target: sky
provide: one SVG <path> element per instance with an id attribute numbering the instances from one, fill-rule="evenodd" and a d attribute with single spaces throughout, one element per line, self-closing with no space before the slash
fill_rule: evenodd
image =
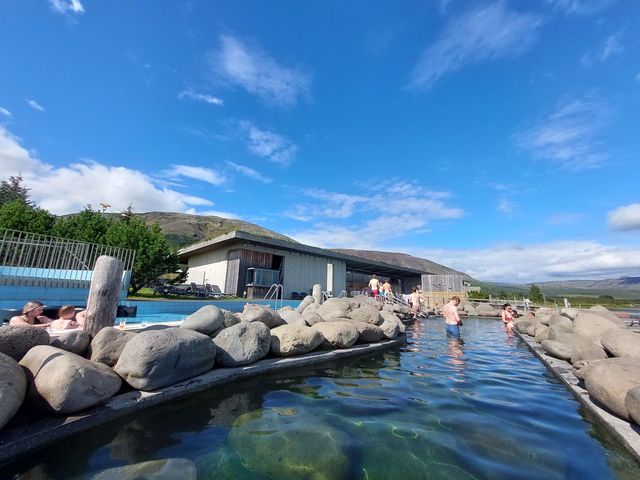
<path id="1" fill-rule="evenodd" d="M 163 211 L 223 216 L 252 222 L 313 246 L 401 252 L 423 257 L 463 271 L 481 280 L 517 283 L 640 275 L 640 2 L 633 0 L 449 0 L 384 2 L 329 0 L 314 2 L 275 0 L 185 1 L 3 0 L 0 4 L 0 177 L 21 174 L 34 202 L 55 214 L 75 213 L 88 205 L 117 213 L 131 205 L 136 212 Z"/>

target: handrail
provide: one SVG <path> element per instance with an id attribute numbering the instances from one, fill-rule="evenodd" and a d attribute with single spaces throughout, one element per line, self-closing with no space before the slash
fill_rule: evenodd
<path id="1" fill-rule="evenodd" d="M 266 300 L 275 301 L 274 306 L 276 310 L 283 307 L 283 285 L 273 283 L 265 295 L 264 299 Z M 278 301 L 280 306 L 278 308 Z"/>

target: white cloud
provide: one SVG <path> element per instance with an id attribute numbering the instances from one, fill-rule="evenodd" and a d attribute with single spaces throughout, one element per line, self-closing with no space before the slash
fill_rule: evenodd
<path id="1" fill-rule="evenodd" d="M 572 15 L 587 15 L 596 13 L 608 7 L 614 0 L 547 0 L 547 3 L 552 5 L 554 8 L 562 10 L 566 13 Z"/>
<path id="2" fill-rule="evenodd" d="M 505 214 L 508 214 L 512 212 L 514 208 L 514 204 L 508 199 L 505 197 L 500 197 L 498 203 L 497 208 L 498 212 Z"/>
<path id="3" fill-rule="evenodd" d="M 609 227 L 615 230 L 627 231 L 628 230 L 640 230 L 640 203 L 637 203 L 619 207 L 607 213 Z"/>
<path id="4" fill-rule="evenodd" d="M 271 162 L 286 166 L 294 162 L 298 147 L 282 135 L 258 128 L 249 121 L 242 121 L 239 123 L 241 128 L 247 135 L 249 142 L 247 148 L 254 154 L 264 158 Z"/>
<path id="5" fill-rule="evenodd" d="M 188 209 L 185 213 L 191 214 L 195 214 L 205 216 L 216 216 L 226 218 L 237 219 L 241 219 L 243 218 L 234 213 L 222 211 L 214 210 L 197 211 L 194 209 Z"/>
<path id="6" fill-rule="evenodd" d="M 85 12 L 84 8 L 80 0 L 49 0 L 49 4 L 54 11 L 61 14 L 73 13 L 74 14 L 81 14 Z"/>
<path id="7" fill-rule="evenodd" d="M 283 66 L 278 63 L 267 53 L 255 46 L 249 47 L 238 39 L 228 35 L 222 35 L 220 39 L 220 48 L 210 56 L 210 61 L 214 74 L 230 84 L 240 86 L 249 92 L 258 96 L 268 103 L 283 107 L 292 107 L 301 99 L 309 95 L 311 81 L 310 76 L 299 68 L 292 68 Z"/>
<path id="8" fill-rule="evenodd" d="M 640 249 L 632 247 L 609 246 L 593 241 L 558 241 L 549 243 L 528 245 L 510 244 L 503 244 L 481 249 L 427 249 L 409 252 L 467 273 L 480 280 L 518 283 L 536 281 L 545 281 L 562 279 L 603 278 L 640 275 Z"/>
<path id="9" fill-rule="evenodd" d="M 607 37 L 604 42 L 592 51 L 585 53 L 579 62 L 584 66 L 587 67 L 599 62 L 604 62 L 610 58 L 621 54 L 624 49 L 621 41 L 624 33 L 622 30 Z"/>
<path id="10" fill-rule="evenodd" d="M 137 211 L 185 211 L 194 207 L 211 207 L 214 203 L 207 199 L 184 194 L 168 188 L 159 188 L 154 184 L 154 180 L 142 172 L 124 167 L 107 166 L 93 161 L 71 164 L 67 166 L 57 167 L 44 163 L 30 154 L 20 143 L 18 139 L 0 125 L 0 171 L 7 177 L 13 175 L 21 175 L 32 199 L 40 206 L 56 214 L 65 214 L 79 211 L 88 204 L 96 206 L 103 202 L 110 203 L 114 211 L 126 209 L 131 203 Z"/>
<path id="11" fill-rule="evenodd" d="M 537 32 L 542 22 L 540 17 L 532 14 L 524 14 L 508 10 L 504 2 L 500 1 L 470 11 L 462 16 L 452 20 L 434 44 L 425 49 L 413 70 L 408 87 L 415 90 L 430 87 L 446 74 L 456 71 L 467 65 L 498 58 L 517 56 L 530 48 L 537 38 Z"/>
<path id="12" fill-rule="evenodd" d="M 7 109 L 0 106 L 0 114 L 1 114 L 5 116 L 10 117 L 12 116 L 11 112 Z"/>
<path id="13" fill-rule="evenodd" d="M 224 184 L 226 180 L 225 176 L 213 169 L 202 167 L 198 167 L 176 164 L 178 165 L 171 165 L 171 168 L 162 173 L 170 178 L 184 177 L 208 183 L 216 186 Z"/>
<path id="14" fill-rule="evenodd" d="M 187 98 L 198 101 L 206 103 L 213 105 L 222 106 L 224 103 L 223 99 L 207 94 L 198 93 L 191 90 L 182 90 L 178 95 L 179 99 Z"/>
<path id="15" fill-rule="evenodd" d="M 272 183 L 273 179 L 267 177 L 262 175 L 261 173 L 256 170 L 246 166 L 242 165 L 229 161 L 226 163 L 235 171 L 247 177 L 254 179 L 263 183 Z"/>
<path id="16" fill-rule="evenodd" d="M 594 95 L 590 94 L 575 100 L 561 102 L 552 114 L 527 131 L 517 134 L 515 138 L 518 146 L 533 153 L 539 157 L 550 160 L 569 170 L 580 170 L 591 169 L 600 167 L 609 159 L 609 155 L 602 146 L 600 138 L 605 126 L 610 123 L 611 114 L 608 106 Z"/>
<path id="17" fill-rule="evenodd" d="M 45 108 L 39 104 L 39 103 L 32 99 L 27 99 L 26 101 L 29 106 L 36 110 L 43 112 L 45 111 Z"/>

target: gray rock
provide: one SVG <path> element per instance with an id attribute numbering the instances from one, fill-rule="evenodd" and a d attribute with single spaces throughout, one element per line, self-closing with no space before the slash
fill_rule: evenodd
<path id="1" fill-rule="evenodd" d="M 2 326 L 0 329 L 0 353 L 4 353 L 15 360 L 19 361 L 32 347 L 39 345 L 49 345 L 50 341 L 50 337 L 45 329 L 29 326 Z"/>
<path id="2" fill-rule="evenodd" d="M 572 351 L 572 346 L 558 341 L 552 340 L 543 340 L 541 344 L 544 351 L 550 355 L 556 358 L 569 361 L 571 359 Z"/>
<path id="3" fill-rule="evenodd" d="M 182 323 L 180 328 L 188 329 L 207 335 L 212 335 L 224 328 L 224 322 L 225 316 L 222 310 L 218 307 L 214 305 L 206 305 L 187 317 Z"/>
<path id="4" fill-rule="evenodd" d="M 241 321 L 240 317 L 236 315 L 228 310 L 222 309 L 223 314 L 224 318 L 223 322 L 224 328 L 227 328 L 237 324 Z"/>
<path id="5" fill-rule="evenodd" d="M 548 326 L 549 326 L 549 321 L 551 317 L 551 315 L 550 314 L 540 313 L 536 313 L 536 314 L 535 318 L 542 324 Z"/>
<path id="6" fill-rule="evenodd" d="M 625 397 L 625 407 L 629 413 L 630 419 L 638 425 L 640 425 L 640 387 L 635 387 L 630 389 L 627 393 Z"/>
<path id="7" fill-rule="evenodd" d="M 535 341 L 539 343 L 540 343 L 544 340 L 548 340 L 549 339 L 550 329 L 547 325 L 540 325 L 539 327 L 535 329 Z"/>
<path id="8" fill-rule="evenodd" d="M 525 333 L 530 336 L 535 337 L 535 324 L 534 326 L 533 324 L 526 328 L 526 332 Z"/>
<path id="9" fill-rule="evenodd" d="M 368 323 L 374 325 L 381 325 L 384 321 L 380 313 L 380 309 L 376 306 L 372 305 L 368 305 L 356 309 L 348 313 L 347 317 L 356 321 L 361 322 Z"/>
<path id="10" fill-rule="evenodd" d="M 566 341 L 564 339 L 573 335 L 573 330 L 566 327 L 561 324 L 554 324 L 549 326 L 549 339 L 559 341 Z"/>
<path id="11" fill-rule="evenodd" d="M 612 329 L 602 335 L 600 341 L 603 347 L 612 355 L 618 357 L 631 357 L 640 358 L 640 334 L 621 329 Z"/>
<path id="12" fill-rule="evenodd" d="M 346 348 L 350 347 L 358 340 L 359 332 L 352 322 L 342 321 L 334 321 L 330 322 L 321 322 L 316 324 L 311 327 L 319 331 L 324 337 L 323 347 L 330 348 Z"/>
<path id="13" fill-rule="evenodd" d="M 195 480 L 198 478 L 196 465 L 190 460 L 182 458 L 169 458 L 171 459 L 154 460 L 106 469 L 99 472 L 92 477 L 91 480 L 172 480 L 176 479 L 185 480 Z"/>
<path id="14" fill-rule="evenodd" d="M 521 333 L 527 333 L 527 329 L 533 325 L 534 324 L 530 321 L 525 319 L 519 319 L 514 322 L 514 326 L 517 331 Z"/>
<path id="15" fill-rule="evenodd" d="M 242 314 L 242 321 L 250 323 L 255 322 L 259 322 L 264 323 L 267 327 L 272 328 L 285 324 L 284 320 L 280 316 L 280 315 L 267 306 L 255 304 L 245 304 Z"/>
<path id="16" fill-rule="evenodd" d="M 88 357 L 94 362 L 102 363 L 112 368 L 117 362 L 127 342 L 135 337 L 136 333 L 122 330 L 112 327 L 105 327 L 98 332 L 91 342 L 88 353 Z"/>
<path id="17" fill-rule="evenodd" d="M 603 359 L 607 359 L 607 354 L 600 344 L 595 344 L 592 340 L 587 337 L 583 337 L 579 335 L 574 335 L 572 346 L 571 363 L 573 364 L 579 361 L 589 361 Z"/>
<path id="18" fill-rule="evenodd" d="M 314 299 L 314 303 L 319 304 L 321 304 L 323 299 L 322 290 L 322 288 L 320 284 L 314 284 L 312 288 L 312 296 Z"/>
<path id="19" fill-rule="evenodd" d="M 290 310 L 279 310 L 278 312 L 283 320 L 289 325 L 308 326 L 302 314 L 293 309 Z"/>
<path id="20" fill-rule="evenodd" d="M 495 309 L 490 305 L 486 303 L 479 303 L 476 308 L 477 314 L 480 316 L 498 316 L 500 315 L 500 311 Z"/>
<path id="21" fill-rule="evenodd" d="M 384 331 L 378 326 L 369 323 L 354 321 L 353 324 L 357 329 L 359 334 L 358 338 L 358 342 L 363 343 L 367 343 L 378 342 L 384 338 Z"/>
<path id="22" fill-rule="evenodd" d="M 157 331 L 146 331 L 139 333 L 126 344 L 114 369 L 126 382 L 134 388 L 141 390 L 152 390 L 179 382 L 206 372 L 213 367 L 216 354 L 216 344 L 207 336 L 189 329 L 174 328 Z"/>
<path id="23" fill-rule="evenodd" d="M 349 305 L 349 301 L 345 299 L 341 298 L 330 298 L 325 301 L 317 312 L 324 320 L 329 320 L 335 318 L 344 318 L 348 316 Z"/>
<path id="24" fill-rule="evenodd" d="M 630 420 L 629 411 L 625 403 L 625 398 L 630 390 L 640 386 L 640 358 L 610 358 L 596 363 L 585 372 L 585 386 L 590 396 L 613 413 L 627 420 Z"/>
<path id="25" fill-rule="evenodd" d="M 73 353 L 47 345 L 41 345 L 31 348 L 19 363 L 26 369 L 29 383 L 27 397 L 29 402 L 36 408 L 61 414 L 71 414 L 102 403 L 106 401 L 118 392 L 122 383 L 120 377 L 108 367 L 100 363 L 93 362 Z"/>
<path id="26" fill-rule="evenodd" d="M 605 307 L 601 305 L 594 305 L 589 310 L 594 312 L 608 319 L 613 323 L 622 328 L 626 328 L 626 323 L 620 318 L 615 315 L 615 314 Z"/>
<path id="27" fill-rule="evenodd" d="M 556 312 L 555 311 L 555 310 L 549 307 L 541 307 L 536 310 L 536 316 L 539 314 L 549 315 L 549 316 Z"/>
<path id="28" fill-rule="evenodd" d="M 310 325 L 314 325 L 315 324 L 323 321 L 322 317 L 320 317 L 320 315 L 314 311 L 307 308 L 302 312 L 302 316 L 306 323 L 306 324 Z"/>
<path id="29" fill-rule="evenodd" d="M 51 346 L 74 353 L 81 356 L 84 356 L 91 341 L 89 334 L 83 330 L 71 330 L 60 334 L 55 338 L 51 338 Z"/>
<path id="30" fill-rule="evenodd" d="M 580 310 L 579 309 L 571 308 L 562 308 L 560 312 L 560 314 L 572 320 L 574 320 Z"/>
<path id="31" fill-rule="evenodd" d="M 324 338 L 320 332 L 308 326 L 292 325 L 285 325 L 271 329 L 271 337 L 270 352 L 275 355 L 280 356 L 288 356 L 304 354 L 309 352 L 320 346 L 323 342 Z"/>
<path id="32" fill-rule="evenodd" d="M 307 307 L 315 302 L 313 296 L 307 295 L 296 308 L 296 310 L 300 313 L 304 312 Z"/>
<path id="33" fill-rule="evenodd" d="M 579 379 L 584 380 L 586 373 L 590 367 L 599 362 L 604 361 L 604 358 L 599 360 L 584 360 L 578 361 L 572 364 L 573 370 L 574 375 Z"/>
<path id="34" fill-rule="evenodd" d="M 271 341 L 271 334 L 269 329 L 263 322 L 254 322 L 252 323 L 242 322 L 225 329 L 219 334 L 213 340 L 217 348 L 216 353 L 216 363 L 225 367 L 234 367 L 249 364 L 264 358 L 269 352 Z"/>
<path id="35" fill-rule="evenodd" d="M 405 327 L 401 320 L 394 314 L 389 312 L 381 311 L 381 316 L 383 317 L 384 321 L 380 327 L 383 331 L 385 337 L 389 339 L 395 338 L 401 333 L 405 333 Z"/>
<path id="36" fill-rule="evenodd" d="M 404 317 L 411 315 L 411 309 L 403 305 L 395 304 L 385 304 L 382 309 L 382 311 L 390 312 L 398 315 Z"/>
<path id="37" fill-rule="evenodd" d="M 569 331 L 572 331 L 574 327 L 573 321 L 567 317 L 557 314 L 552 314 L 548 319 L 548 325 L 551 326 L 555 325 L 559 325 L 563 327 Z"/>
<path id="38" fill-rule="evenodd" d="M 468 316 L 478 316 L 479 314 L 479 313 L 476 308 L 469 304 L 465 306 L 465 309 L 464 309 Z"/>
<path id="39" fill-rule="evenodd" d="M 24 399 L 27 385 L 27 381 L 23 370 L 15 360 L 7 355 L 0 353 L 0 430 L 12 418 L 19 409 Z"/>
<path id="40" fill-rule="evenodd" d="M 614 329 L 619 329 L 620 327 L 606 318 L 596 313 L 584 310 L 581 310 L 574 319 L 574 332 L 591 338 L 595 341 L 600 342 L 600 338 L 607 332 Z"/>

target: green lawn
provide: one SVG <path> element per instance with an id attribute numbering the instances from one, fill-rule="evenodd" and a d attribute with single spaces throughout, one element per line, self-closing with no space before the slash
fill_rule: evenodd
<path id="1" fill-rule="evenodd" d="M 165 299 L 170 300 L 203 300 L 216 301 L 212 298 L 201 297 L 195 296 L 172 296 L 164 297 L 155 293 L 153 288 L 141 288 L 141 289 L 133 295 L 129 295 L 126 299 L 134 301 L 135 300 L 161 300 Z M 236 301 L 239 302 L 245 300 L 241 298 L 226 298 L 224 299 L 220 299 L 218 300 L 231 301 Z"/>

